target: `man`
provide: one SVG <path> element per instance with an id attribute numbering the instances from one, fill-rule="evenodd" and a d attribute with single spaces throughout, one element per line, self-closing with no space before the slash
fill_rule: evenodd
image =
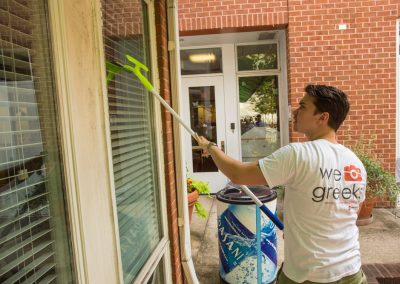
<path id="1" fill-rule="evenodd" d="M 284 215 L 285 231 L 284 264 L 278 275 L 277 283 L 351 283 L 357 284 L 368 283 L 361 269 L 361 260 L 356 222 L 358 209 L 365 198 L 366 172 L 362 164 L 352 151 L 337 142 L 336 132 L 346 117 L 349 110 L 349 105 L 346 94 L 334 87 L 321 85 L 308 85 L 305 89 L 306 94 L 301 100 L 294 114 L 294 130 L 305 134 L 309 141 L 302 143 L 293 143 L 283 147 L 264 159 L 248 163 L 243 163 L 229 157 L 214 144 L 199 136 L 197 140 L 201 147 L 209 152 L 218 168 L 236 184 L 255 185 L 267 185 L 271 188 L 280 185 L 285 185 Z"/>
<path id="2" fill-rule="evenodd" d="M 263 127 L 267 126 L 265 122 L 263 122 L 261 118 L 261 114 L 258 114 L 256 117 L 256 124 L 255 122 L 256 127 Z"/>

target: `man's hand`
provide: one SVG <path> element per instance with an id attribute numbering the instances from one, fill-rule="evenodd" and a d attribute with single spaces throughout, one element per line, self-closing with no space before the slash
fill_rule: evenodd
<path id="1" fill-rule="evenodd" d="M 219 151 L 217 147 L 213 147 L 214 151 L 210 152 L 214 162 L 220 171 L 226 175 L 232 182 L 237 184 L 258 185 L 266 185 L 267 183 L 258 165 L 258 161 L 247 163 L 243 163 L 227 156 L 224 152 L 220 150 Z M 203 151 L 209 153 L 207 148 L 210 142 L 205 137 L 196 135 L 195 134 L 195 139 L 200 147 L 204 150 Z"/>
<path id="2" fill-rule="evenodd" d="M 208 141 L 205 137 L 201 136 L 198 136 L 196 132 L 196 136 L 195 138 L 198 144 L 202 149 L 207 151 L 207 147 L 210 141 Z"/>

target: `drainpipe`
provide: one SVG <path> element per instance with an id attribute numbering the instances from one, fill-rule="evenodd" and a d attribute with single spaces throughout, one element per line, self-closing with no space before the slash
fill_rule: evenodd
<path id="1" fill-rule="evenodd" d="M 174 123 L 174 141 L 175 165 L 178 207 L 178 221 L 181 257 L 183 267 L 186 279 L 189 284 L 198 284 L 199 282 L 197 278 L 191 253 L 190 232 L 188 206 L 186 184 L 186 172 L 184 151 L 182 150 L 184 143 L 183 137 L 179 123 Z M 178 12 L 177 9 L 178 5 L 177 0 L 167 0 L 167 9 L 168 39 L 169 37 L 168 45 L 170 64 L 170 73 L 171 91 L 173 98 L 173 107 L 177 113 L 181 113 L 181 95 L 180 88 L 181 84 L 180 75 L 179 42 Z"/>

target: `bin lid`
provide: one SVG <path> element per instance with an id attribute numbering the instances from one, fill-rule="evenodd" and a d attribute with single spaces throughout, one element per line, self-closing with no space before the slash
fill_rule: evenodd
<path id="1" fill-rule="evenodd" d="M 255 204 L 253 201 L 244 191 L 240 190 L 239 185 L 228 183 L 228 185 L 223 189 L 217 192 L 216 196 L 219 201 L 232 204 Z M 248 187 L 261 202 L 264 203 L 271 201 L 277 198 L 277 194 L 275 190 L 271 190 L 268 186 L 249 186 Z"/>

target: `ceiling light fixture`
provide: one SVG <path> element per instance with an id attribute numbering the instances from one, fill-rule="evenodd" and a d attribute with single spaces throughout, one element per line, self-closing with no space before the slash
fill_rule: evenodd
<path id="1" fill-rule="evenodd" d="M 211 53 L 207 53 L 209 54 L 193 54 L 189 55 L 189 60 L 194 63 L 203 63 L 207 62 L 212 63 L 210 62 L 215 62 L 216 58 L 215 54 Z"/>

